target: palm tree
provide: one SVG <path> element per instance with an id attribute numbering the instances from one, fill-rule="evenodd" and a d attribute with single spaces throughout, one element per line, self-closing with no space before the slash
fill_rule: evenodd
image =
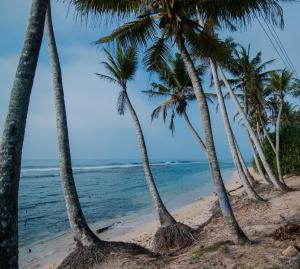
<path id="1" fill-rule="evenodd" d="M 259 138 L 259 133 L 256 127 L 261 126 L 260 122 L 265 110 L 265 99 L 263 87 L 269 76 L 271 71 L 265 71 L 266 67 L 275 60 L 271 60 L 266 62 L 262 62 L 262 52 L 257 53 L 251 60 L 250 53 L 250 45 L 246 48 L 242 46 L 234 44 L 234 43 L 230 41 L 233 48 L 233 58 L 229 65 L 230 72 L 233 74 L 234 78 L 229 80 L 234 86 L 235 95 L 238 96 L 243 104 L 244 112 L 252 127 L 257 130 L 256 135 Z M 265 183 L 270 183 L 270 180 L 266 178 L 265 174 L 262 169 L 259 161 L 256 155 L 256 150 L 250 134 L 246 129 L 248 138 L 255 162 L 261 177 Z M 259 139 L 258 140 L 261 146 L 261 140 Z"/>
<path id="2" fill-rule="evenodd" d="M 271 62 L 261 63 L 261 55 L 259 52 L 254 58 L 251 62 L 249 59 L 249 49 L 242 48 L 241 57 L 237 51 L 234 52 L 235 56 L 229 64 L 229 68 L 232 73 L 238 78 L 230 84 L 224 73 L 221 69 L 221 77 L 240 116 L 247 131 L 250 142 L 252 141 L 255 144 L 250 143 L 254 148 L 253 149 L 254 153 L 256 149 L 263 165 L 271 181 L 276 188 L 280 190 L 288 190 L 289 188 L 283 183 L 278 180 L 275 175 L 267 161 L 262 149 L 262 147 L 249 121 L 248 114 L 249 114 L 248 105 L 248 95 L 254 95 L 258 92 L 262 90 L 262 84 L 267 78 L 270 72 L 264 72 L 265 66 Z M 238 89 L 242 89 L 244 98 L 244 109 L 243 109 L 233 91 L 232 84 Z"/>
<path id="3" fill-rule="evenodd" d="M 253 199 L 260 199 L 260 197 L 256 194 L 254 190 L 251 186 L 255 183 L 254 179 L 250 173 L 244 161 L 243 157 L 235 140 L 226 109 L 222 92 L 218 76 L 217 66 L 217 62 L 210 57 L 208 60 L 210 64 L 214 83 L 217 93 L 222 115 L 226 133 L 228 138 L 230 148 L 234 162 L 236 166 L 241 179 L 244 184 L 249 197 Z M 207 23 L 206 24 L 200 14 L 198 7 L 196 7 L 196 16 L 199 24 L 203 29 L 207 29 L 210 33 L 214 33 L 215 29 L 218 24 L 217 18 L 213 14 L 209 14 L 206 19 Z M 227 39 L 225 42 L 229 48 L 234 48 L 235 46 L 231 39 Z M 234 28 L 234 26 L 228 22 L 229 26 Z"/>
<path id="4" fill-rule="evenodd" d="M 250 182 L 245 173 L 243 167 L 241 163 L 241 154 L 239 154 L 239 153 L 232 129 L 230 123 L 225 103 L 218 76 L 216 63 L 212 60 L 210 60 L 210 63 L 214 82 L 222 115 L 224 124 L 230 149 L 232 154 L 232 156 L 237 168 L 239 176 L 242 182 L 244 187 L 247 194 L 250 199 L 258 200 L 262 200 L 262 199 L 255 191 L 251 185 Z"/>
<path id="5" fill-rule="evenodd" d="M 280 154 L 280 129 L 284 104 L 286 96 L 290 95 L 297 96 L 299 95 L 300 85 L 300 81 L 293 78 L 293 73 L 285 69 L 281 70 L 283 71 L 273 71 L 270 75 L 269 82 L 266 88 L 266 91 L 273 94 L 273 98 L 278 104 L 278 109 L 275 129 L 276 137 L 275 148 L 275 152 L 277 168 L 278 175 L 280 180 L 283 181 L 281 169 Z M 269 140 L 273 148 L 274 149 L 273 143 Z"/>
<path id="6" fill-rule="evenodd" d="M 175 0 L 146 1 L 142 0 L 138 1 L 127 0 L 121 1 L 89 0 L 71 0 L 76 6 L 76 10 L 85 16 L 91 15 L 96 16 L 103 12 L 103 8 L 107 8 L 113 14 L 117 14 L 121 18 L 133 16 L 138 18 L 137 19 L 123 25 L 114 31 L 110 36 L 100 39 L 98 43 L 114 41 L 116 39 L 117 43 L 126 44 L 148 46 L 148 68 L 153 70 L 158 61 L 163 60 L 168 51 L 166 42 L 170 40 L 176 43 L 189 73 L 201 113 L 203 128 L 205 132 L 207 148 L 212 175 L 215 187 L 217 191 L 221 208 L 233 236 L 240 241 L 247 241 L 246 237 L 238 225 L 232 212 L 222 179 L 215 151 L 208 109 L 203 90 L 194 65 L 186 46 L 194 52 L 198 51 L 201 55 L 209 56 L 212 52 L 216 52 L 220 46 L 205 33 L 193 18 L 196 12 L 196 7 L 204 18 L 214 15 L 220 26 L 225 25 L 231 27 L 235 24 L 239 26 L 244 25 L 253 18 L 260 15 L 271 22 L 283 25 L 282 12 L 277 0 L 263 0 L 251 1 L 247 0 L 231 1 L 205 1 Z M 226 84 L 226 87 L 231 85 Z"/>
<path id="7" fill-rule="evenodd" d="M 178 115 L 183 117 L 203 150 L 207 155 L 205 144 L 191 123 L 186 112 L 188 102 L 195 99 L 195 95 L 194 95 L 191 82 L 184 66 L 183 61 L 179 54 L 176 54 L 176 58 L 171 61 L 171 68 L 166 64 L 161 65 L 158 71 L 160 81 L 164 84 L 152 83 L 152 90 L 146 91 L 150 96 L 165 97 L 169 98 L 156 108 L 151 115 L 152 119 L 158 117 L 161 111 L 165 122 L 168 111 L 170 109 L 172 114 L 170 124 L 170 129 L 174 131 L 174 124 L 175 110 Z M 251 199 L 260 199 L 252 187 L 246 176 L 242 167 L 238 153 L 235 144 L 227 113 L 223 99 L 223 103 L 219 102 L 223 113 L 225 107 L 225 117 L 227 117 L 226 126 L 226 131 L 230 131 L 231 134 L 229 142 L 231 147 L 233 146 L 232 152 L 234 160 L 243 184 L 245 186 L 246 192 Z M 202 80 L 204 65 L 200 65 L 197 69 L 199 78 Z M 217 94 L 219 99 L 224 97 L 219 95 L 221 90 L 219 84 L 217 84 L 218 88 Z M 207 98 L 214 96 L 215 95 L 206 93 Z"/>
<path id="8" fill-rule="evenodd" d="M 33 0 L 32 3 L 24 42 L 13 85 L 6 119 L 0 149 L 0 214 L 1 218 L 0 225 L 0 254 L 1 268 L 18 268 L 18 194 L 21 166 L 22 150 L 27 116 L 30 97 L 36 69 L 43 33 L 45 17 L 48 1 L 46 0 Z"/>
<path id="9" fill-rule="evenodd" d="M 127 86 L 128 81 L 132 80 L 135 74 L 137 67 L 137 61 L 138 61 L 136 49 L 134 47 L 122 48 L 119 44 L 116 50 L 116 54 L 112 55 L 108 50 L 104 49 L 108 61 L 102 62 L 109 74 L 109 75 L 97 74 L 100 78 L 116 84 L 120 87 L 121 90 L 119 94 L 118 103 L 118 113 L 123 116 L 126 108 L 129 110 L 135 126 L 141 152 L 145 176 L 154 205 L 157 212 L 159 221 L 161 226 L 154 237 L 153 246 L 154 244 L 154 251 L 167 252 L 175 247 L 183 247 L 189 244 L 194 240 L 193 235 L 193 230 L 189 227 L 180 223 L 177 223 L 173 216 L 169 213 L 164 204 L 157 189 L 150 166 L 146 145 L 140 121 L 128 95 Z M 170 240 L 167 238 L 173 238 Z"/>
<path id="10" fill-rule="evenodd" d="M 173 133 L 175 129 L 175 125 L 174 122 L 176 114 L 184 118 L 185 122 L 199 144 L 203 151 L 207 154 L 206 150 L 206 146 L 203 140 L 191 122 L 187 113 L 188 102 L 196 100 L 190 80 L 182 59 L 178 53 L 176 53 L 175 58 L 170 60 L 170 66 L 166 63 L 162 63 L 156 70 L 159 76 L 159 82 L 153 82 L 151 85 L 151 89 L 143 92 L 147 94 L 150 98 L 154 97 L 168 99 L 154 109 L 151 115 L 151 120 L 158 118 L 161 113 L 165 123 L 169 110 L 171 114 L 169 128 Z M 205 65 L 199 65 L 197 69 L 200 79 L 204 74 L 206 67 Z M 206 97 L 210 100 L 214 95 L 206 92 Z"/>
<path id="11" fill-rule="evenodd" d="M 67 118 L 65 104 L 61 70 L 59 58 L 53 29 L 51 13 L 51 5 L 49 3 L 46 15 L 46 19 L 45 32 L 51 64 L 55 96 L 56 118 L 60 160 L 60 166 L 62 186 L 71 229 L 73 233 L 75 241 L 84 246 L 88 246 L 100 241 L 94 233 L 90 229 L 87 224 L 80 206 L 79 198 L 77 193 L 73 175 L 71 158 L 68 131 Z"/>

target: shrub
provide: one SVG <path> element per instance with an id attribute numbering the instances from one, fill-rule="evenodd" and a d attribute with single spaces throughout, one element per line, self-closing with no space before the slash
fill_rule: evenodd
<path id="1" fill-rule="evenodd" d="M 282 170 L 283 175 L 291 174 L 295 174 L 300 175 L 300 125 L 295 123 L 287 123 L 282 125 L 280 133 L 280 154 Z M 263 141 L 263 150 L 267 159 L 268 163 L 270 164 L 273 170 L 277 175 L 277 168 L 275 154 L 272 148 L 266 138 Z M 275 146 L 275 131 L 269 135 Z M 253 166 L 255 170 L 257 169 L 254 161 Z"/>

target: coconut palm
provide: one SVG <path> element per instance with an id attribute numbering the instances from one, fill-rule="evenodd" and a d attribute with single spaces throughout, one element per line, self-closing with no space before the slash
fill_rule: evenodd
<path id="1" fill-rule="evenodd" d="M 33 0 L 32 3 L 24 42 L 13 85 L 1 143 L 0 156 L 0 214 L 1 218 L 0 225 L 0 258 L 1 268 L 18 268 L 18 194 L 20 175 L 22 152 L 29 102 L 34 79 L 43 34 L 45 17 L 48 1 L 46 0 Z"/>
<path id="2" fill-rule="evenodd" d="M 190 51 L 206 56 L 213 55 L 217 57 L 218 53 L 224 57 L 224 48 L 216 38 L 209 35 L 200 27 L 194 17 L 197 6 L 201 14 L 205 16 L 210 13 L 214 14 L 218 19 L 220 24 L 232 24 L 233 21 L 239 24 L 245 24 L 252 16 L 261 14 L 265 15 L 268 19 L 275 20 L 280 12 L 282 13 L 277 1 L 268 0 L 252 1 L 211 1 L 165 0 L 156 1 L 154 0 L 141 5 L 134 15 L 136 19 L 121 26 L 110 35 L 99 40 L 98 43 L 115 41 L 122 44 L 130 44 L 135 46 L 142 45 L 147 45 L 148 47 L 146 62 L 148 69 L 153 70 L 159 61 L 164 58 L 168 50 L 166 43 L 171 40 L 176 44 L 185 64 L 193 86 L 199 108 L 201 111 L 201 116 L 211 171 L 215 187 L 219 197 L 220 206 L 233 236 L 239 241 L 247 241 L 245 234 L 242 232 L 234 217 L 225 189 L 221 174 L 216 154 L 212 132 L 208 108 L 204 92 L 191 56 Z M 78 3 L 77 10 L 86 15 L 91 13 L 94 14 L 102 8 L 101 1 L 81 0 L 73 0 Z M 124 1 L 124 5 L 128 6 L 131 1 Z M 117 3 L 114 7 L 120 7 Z"/>
<path id="3" fill-rule="evenodd" d="M 159 76 L 159 80 L 163 83 L 152 83 L 152 90 L 151 90 L 145 92 L 151 96 L 169 98 L 156 108 L 151 115 L 152 119 L 158 117 L 161 111 L 165 122 L 168 110 L 171 110 L 170 130 L 174 131 L 174 118 L 176 114 L 183 117 L 187 125 L 191 130 L 204 152 L 207 153 L 205 144 L 191 123 L 186 112 L 188 102 L 196 99 L 192 87 L 192 85 L 182 59 L 179 54 L 176 54 L 176 58 L 171 61 L 171 68 L 166 64 L 160 66 L 158 70 Z M 233 135 L 228 118 L 227 111 L 225 111 L 227 119 L 226 123 L 226 127 L 229 127 L 231 134 L 230 146 L 234 146 L 232 153 L 239 173 L 244 186 L 249 197 L 253 199 L 260 199 L 253 189 L 243 170 L 235 144 Z M 199 78 L 202 80 L 204 65 L 200 65 L 197 69 Z M 206 93 L 207 98 L 214 96 L 213 94 Z M 220 104 L 222 112 L 224 109 L 224 102 Z M 219 86 L 217 96 L 221 90 Z"/>
<path id="4" fill-rule="evenodd" d="M 176 221 L 166 208 L 161 198 L 155 183 L 150 166 L 146 145 L 141 125 L 139 119 L 130 99 L 127 90 L 127 85 L 128 81 L 132 80 L 136 72 L 138 60 L 136 49 L 133 47 L 123 48 L 118 44 L 115 55 L 111 54 L 107 49 L 103 49 L 108 60 L 102 63 L 105 67 L 109 74 L 109 75 L 97 74 L 100 78 L 116 84 L 120 87 L 120 91 L 118 101 L 118 114 L 123 115 L 127 107 L 133 120 L 140 148 L 144 171 L 145 176 L 154 206 L 157 212 L 159 221 L 161 226 L 155 235 L 153 243 L 154 250 L 162 252 L 166 252 L 177 247 L 183 247 L 189 244 L 194 240 L 193 231 L 191 228 Z"/>
<path id="5" fill-rule="evenodd" d="M 241 153 L 235 140 L 226 109 L 222 92 L 218 76 L 217 66 L 217 62 L 210 57 L 208 60 L 210 64 L 211 69 L 213 78 L 213 82 L 216 89 L 220 107 L 223 118 L 224 125 L 233 159 L 234 161 L 241 179 L 244 184 L 247 193 L 250 198 L 260 200 L 260 198 L 251 186 L 251 183 L 253 186 L 255 182 L 246 165 L 243 157 Z M 214 33 L 215 29 L 218 24 L 217 19 L 213 14 L 208 15 L 205 23 L 197 7 L 196 9 L 197 13 L 197 19 L 200 26 L 206 29 L 211 33 Z M 235 45 L 231 39 L 226 39 L 226 44 L 230 49 L 235 48 Z M 230 28 L 234 26 L 229 23 Z"/>
<path id="6" fill-rule="evenodd" d="M 73 175 L 71 158 L 68 131 L 67 118 L 65 104 L 61 70 L 59 58 L 53 29 L 51 13 L 51 5 L 49 4 L 46 15 L 46 19 L 45 32 L 51 64 L 55 98 L 58 145 L 59 143 L 60 166 L 62 186 L 70 225 L 76 242 L 83 246 L 88 246 L 100 241 L 94 233 L 90 229 L 87 224 L 82 211 L 77 193 Z"/>
<path id="7" fill-rule="evenodd" d="M 300 81 L 294 78 L 293 77 L 293 73 L 286 69 L 281 70 L 283 71 L 273 71 L 270 75 L 269 82 L 265 90 L 273 95 L 273 100 L 278 103 L 278 108 L 275 129 L 276 137 L 275 148 L 275 152 L 277 168 L 279 178 L 282 182 L 283 180 L 281 169 L 280 154 L 280 129 L 282 118 L 282 114 L 284 106 L 285 98 L 290 95 L 294 96 L 298 96 L 300 91 Z M 271 140 L 269 140 L 271 144 Z M 273 147 L 274 150 L 274 144 Z"/>
<path id="8" fill-rule="evenodd" d="M 248 104 L 249 98 L 246 96 L 260 96 L 259 92 L 262 91 L 263 84 L 267 79 L 270 73 L 269 71 L 263 71 L 270 62 L 261 63 L 261 54 L 259 52 L 251 62 L 249 55 L 249 49 L 242 48 L 241 52 L 234 50 L 234 55 L 231 62 L 229 64 L 229 69 L 234 75 L 235 73 L 236 80 L 232 80 L 232 85 L 226 78 L 222 69 L 221 72 L 221 77 L 241 118 L 246 128 L 250 143 L 253 148 L 253 152 L 257 151 L 263 165 L 271 181 L 276 188 L 280 190 L 288 190 L 289 188 L 285 184 L 278 180 L 267 161 L 258 138 L 255 133 L 249 121 L 249 113 Z M 244 98 L 243 109 L 232 89 L 235 87 L 237 89 L 242 89 Z M 259 98 L 254 98 L 254 100 L 259 100 Z"/>
<path id="9" fill-rule="evenodd" d="M 171 40 L 177 44 L 180 53 L 184 61 L 191 79 L 199 107 L 201 111 L 202 121 L 204 128 L 212 176 L 218 195 L 223 214 L 234 237 L 238 237 L 240 241 L 247 241 L 246 237 L 236 222 L 227 197 L 221 175 L 218 163 L 214 145 L 210 122 L 209 113 L 204 93 L 188 49 L 194 52 L 199 52 L 203 55 L 208 56 L 213 52 L 220 51 L 220 46 L 205 33 L 194 19 L 197 6 L 199 11 L 204 18 L 214 15 L 216 23 L 221 26 L 225 25 L 230 27 L 234 24 L 238 26 L 244 25 L 257 16 L 263 15 L 265 19 L 273 23 L 283 24 L 282 17 L 282 11 L 277 0 L 204 1 L 176 0 L 166 0 L 138 1 L 126 0 L 124 1 L 110 1 L 110 7 L 113 14 L 120 14 L 122 18 L 127 14 L 133 15 L 136 19 L 123 25 L 114 31 L 110 36 L 100 39 L 98 43 L 105 42 L 109 42 L 115 40 L 124 44 L 148 46 L 148 69 L 153 70 L 158 61 L 163 59 L 168 51 L 166 43 Z M 84 15 L 95 15 L 102 12 L 102 8 L 107 6 L 103 0 L 72 0 L 76 5 L 77 11 Z"/>
<path id="10" fill-rule="evenodd" d="M 178 53 L 176 53 L 175 58 L 170 60 L 170 66 L 166 63 L 162 63 L 156 71 L 159 76 L 159 82 L 153 82 L 151 85 L 151 89 L 143 92 L 147 94 L 151 98 L 163 98 L 167 100 L 154 109 L 151 115 L 151 120 L 157 119 L 161 113 L 165 122 L 169 112 L 171 113 L 169 128 L 173 133 L 175 129 L 175 125 L 174 123 L 176 115 L 183 117 L 188 127 L 196 139 L 203 151 L 206 153 L 206 147 L 203 140 L 191 122 L 187 113 L 188 102 L 196 100 L 192 85 L 182 59 Z M 204 74 L 206 67 L 205 65 L 199 65 L 197 68 L 198 74 L 201 79 Z M 215 95 L 206 92 L 206 97 L 210 99 Z"/>
<path id="11" fill-rule="evenodd" d="M 216 63 L 212 60 L 210 60 L 213 78 L 218 98 L 220 108 L 222 115 L 224 125 L 226 132 L 229 145 L 232 155 L 234 161 L 238 171 L 239 176 L 247 194 L 250 199 L 258 200 L 262 200 L 262 199 L 255 191 L 251 185 L 251 184 L 243 168 L 241 161 L 241 155 L 238 150 L 237 146 L 231 126 L 224 99 L 220 84 L 219 83 L 219 78 L 218 76 Z"/>

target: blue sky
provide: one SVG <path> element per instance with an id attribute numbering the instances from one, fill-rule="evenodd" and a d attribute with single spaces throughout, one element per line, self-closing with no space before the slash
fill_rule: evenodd
<path id="1" fill-rule="evenodd" d="M 63 1 L 52 1 L 52 7 L 53 19 L 62 67 L 72 154 L 73 158 L 139 158 L 139 150 L 133 124 L 128 113 L 124 116 L 117 115 L 116 104 L 119 89 L 114 85 L 99 80 L 94 74 L 104 72 L 100 64 L 103 59 L 101 48 L 95 46 L 91 43 L 110 31 L 111 25 L 87 25 L 76 18 L 74 11 Z M 140 65 L 136 78 L 129 86 L 129 93 L 143 126 L 150 158 L 155 159 L 172 159 L 197 158 L 205 161 L 205 157 L 180 117 L 176 121 L 176 130 L 173 138 L 167 127 L 160 119 L 150 123 L 150 114 L 155 104 L 140 92 L 149 86 L 149 77 Z M 23 154 L 24 158 L 57 158 L 57 146 L 55 124 L 54 101 L 51 76 L 46 45 L 44 40 L 34 83 L 28 117 Z M 8 104 L 12 83 L 23 41 L 31 0 L 1 0 L 0 19 L 1 44 L 0 49 L 0 127 L 2 131 Z M 285 31 L 276 30 L 295 66 L 298 71 L 300 66 L 299 42 L 300 44 L 299 21 L 300 3 L 283 4 L 285 15 Z M 251 49 L 253 53 L 262 50 L 264 60 L 278 58 L 268 39 L 257 24 L 253 23 L 246 31 L 231 34 L 237 41 L 244 45 L 251 43 Z M 215 140 L 218 154 L 220 160 L 230 161 L 231 157 L 229 151 L 220 113 L 216 114 L 215 107 L 211 105 L 211 114 Z M 244 130 L 234 122 L 234 130 L 242 150 L 247 158 L 251 158 Z M 191 119 L 201 134 L 199 111 L 194 103 L 189 108 Z M 274 67 L 279 68 L 284 67 L 279 58 Z M 229 112 L 233 116 L 235 111 L 228 101 Z"/>

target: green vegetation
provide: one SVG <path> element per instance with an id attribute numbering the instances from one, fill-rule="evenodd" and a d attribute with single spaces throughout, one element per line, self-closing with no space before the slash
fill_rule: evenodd
<path id="1" fill-rule="evenodd" d="M 281 167 L 283 175 L 292 174 L 300 175 L 300 124 L 296 122 L 285 123 L 282 127 L 280 132 L 281 142 L 280 149 Z M 262 143 L 264 152 L 269 163 L 272 167 L 274 171 L 277 171 L 276 158 L 275 154 L 267 138 L 265 138 Z M 271 140 L 275 142 L 275 134 L 274 132 L 269 135 Z M 254 161 L 253 166 L 255 170 L 257 169 Z"/>
<path id="2" fill-rule="evenodd" d="M 192 259 L 197 259 L 201 258 L 204 254 L 215 252 L 219 250 L 223 252 L 225 252 L 228 250 L 228 246 L 233 245 L 235 244 L 231 241 L 227 240 L 228 241 L 220 241 L 213 244 L 205 248 L 201 248 L 193 252 L 192 257 Z"/>

